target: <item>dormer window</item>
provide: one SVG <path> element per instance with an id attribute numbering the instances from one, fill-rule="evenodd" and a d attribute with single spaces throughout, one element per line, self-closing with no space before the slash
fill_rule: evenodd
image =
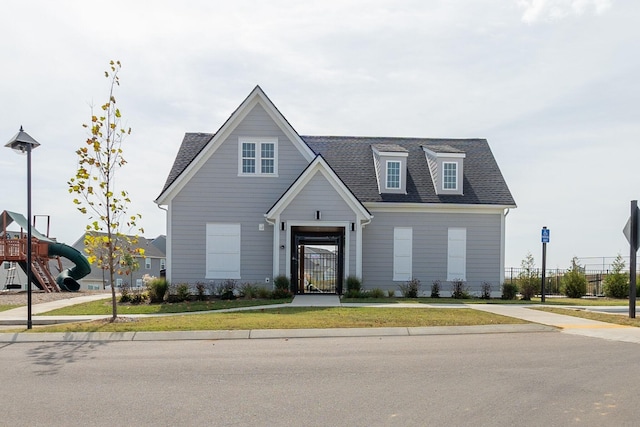
<path id="1" fill-rule="evenodd" d="M 386 163 L 386 189 L 401 189 L 401 174 L 400 170 L 401 166 L 401 161 L 394 161 L 388 160 Z"/>
<path id="2" fill-rule="evenodd" d="M 238 168 L 240 176 L 253 175 L 258 175 L 277 176 L 277 138 L 239 138 L 239 161 Z"/>
<path id="3" fill-rule="evenodd" d="M 457 190 L 457 169 L 458 163 L 454 162 L 443 162 L 443 190 Z"/>
<path id="4" fill-rule="evenodd" d="M 370 147 L 372 147 L 375 170 L 380 194 L 386 193 L 399 194 L 406 194 L 407 168 L 407 163 L 408 151 L 399 145 L 395 144 L 375 144 Z"/>
<path id="5" fill-rule="evenodd" d="M 422 147 L 424 151 L 436 194 L 441 195 L 463 195 L 463 189 L 462 187 L 464 160 L 466 156 L 464 152 L 449 146 L 432 145 Z"/>

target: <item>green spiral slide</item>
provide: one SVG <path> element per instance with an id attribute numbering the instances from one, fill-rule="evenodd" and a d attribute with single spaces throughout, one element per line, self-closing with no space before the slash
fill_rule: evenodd
<path id="1" fill-rule="evenodd" d="M 80 290 L 80 285 L 77 281 L 88 275 L 91 271 L 90 264 L 84 255 L 74 248 L 65 244 L 54 242 L 50 242 L 48 246 L 48 255 L 51 257 L 56 256 L 60 256 L 68 259 L 76 265 L 74 267 L 63 270 L 56 278 L 56 282 L 61 290 L 74 292 Z"/>

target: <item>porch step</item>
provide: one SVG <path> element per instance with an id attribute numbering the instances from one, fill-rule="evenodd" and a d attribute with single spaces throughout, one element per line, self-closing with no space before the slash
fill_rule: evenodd
<path id="1" fill-rule="evenodd" d="M 295 296 L 290 306 L 309 307 L 341 307 L 340 299 L 338 295 L 331 295 L 309 294 L 302 295 L 295 295 Z"/>

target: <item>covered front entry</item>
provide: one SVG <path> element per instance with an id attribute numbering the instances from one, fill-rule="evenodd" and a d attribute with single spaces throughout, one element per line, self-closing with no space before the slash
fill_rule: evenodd
<path id="1" fill-rule="evenodd" d="M 342 290 L 344 270 L 344 227 L 334 227 L 320 228 L 314 227 L 292 227 L 292 257 L 291 261 L 292 291 L 296 294 L 305 294 L 309 293 L 320 294 L 342 294 Z"/>

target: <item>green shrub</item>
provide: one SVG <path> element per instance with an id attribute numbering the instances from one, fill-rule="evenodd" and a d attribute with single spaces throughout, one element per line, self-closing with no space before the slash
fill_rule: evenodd
<path id="1" fill-rule="evenodd" d="M 519 273 L 517 281 L 522 296 L 522 300 L 526 300 L 528 301 L 540 291 L 541 282 L 539 278 L 538 271 L 535 267 L 534 259 L 530 252 L 521 262 L 522 271 Z"/>
<path id="2" fill-rule="evenodd" d="M 205 301 L 207 298 L 206 291 L 207 287 L 205 283 L 201 282 L 197 282 L 196 285 L 196 300 L 201 301 Z"/>
<path id="3" fill-rule="evenodd" d="M 564 274 L 562 278 L 562 287 L 565 295 L 570 298 L 580 298 L 586 294 L 587 284 L 587 280 L 580 265 L 579 265 L 576 256 L 572 260 L 572 265 L 569 271 Z"/>
<path id="4" fill-rule="evenodd" d="M 612 273 L 611 273 L 605 277 L 603 289 L 606 297 L 615 298 L 627 298 L 629 295 L 629 275 L 621 271 L 625 268 L 625 263 L 620 254 L 618 254 L 612 265 Z"/>
<path id="5" fill-rule="evenodd" d="M 133 304 L 138 305 L 146 302 L 147 298 L 147 294 L 138 289 L 135 290 L 135 291 L 131 293 L 130 298 L 130 303 Z"/>
<path id="6" fill-rule="evenodd" d="M 451 294 L 452 298 L 457 299 L 466 299 L 470 298 L 467 287 L 465 281 L 460 279 L 456 279 L 451 281 Z"/>
<path id="7" fill-rule="evenodd" d="M 431 292 L 430 297 L 433 298 L 438 298 L 440 297 L 441 283 L 439 280 L 434 280 L 432 283 L 431 288 Z"/>
<path id="8" fill-rule="evenodd" d="M 518 291 L 518 285 L 515 283 L 504 283 L 502 289 L 502 294 L 501 299 L 504 300 L 512 300 L 516 299 Z"/>
<path id="9" fill-rule="evenodd" d="M 416 298 L 418 297 L 421 285 L 420 280 L 414 278 L 406 283 L 399 285 L 399 288 L 403 297 L 408 298 Z"/>
<path id="10" fill-rule="evenodd" d="M 366 293 L 360 290 L 355 290 L 351 289 L 353 290 L 347 290 L 347 291 L 344 295 L 345 298 L 363 298 L 367 296 Z"/>
<path id="11" fill-rule="evenodd" d="M 480 298 L 483 299 L 491 299 L 491 291 L 492 287 L 490 283 L 487 282 L 483 282 L 481 286 L 481 293 Z"/>
<path id="12" fill-rule="evenodd" d="M 379 288 L 374 288 L 372 289 L 366 293 L 366 296 L 370 298 L 376 298 L 380 299 L 381 298 L 385 298 L 385 291 Z"/>
<path id="13" fill-rule="evenodd" d="M 257 285 L 249 283 L 244 283 L 240 286 L 239 291 L 239 295 L 241 298 L 250 299 L 254 299 L 258 298 L 258 291 L 261 287 Z"/>
<path id="14" fill-rule="evenodd" d="M 235 291 L 237 288 L 237 281 L 232 279 L 227 279 L 217 285 L 216 290 L 216 294 L 220 299 L 225 300 L 232 300 L 236 299 Z"/>
<path id="15" fill-rule="evenodd" d="M 388 289 L 387 292 L 389 298 L 394 298 L 395 296 L 395 290 L 393 289 Z"/>
<path id="16" fill-rule="evenodd" d="M 291 284 L 289 278 L 283 275 L 278 275 L 274 280 L 274 286 L 275 288 L 272 293 L 272 299 L 284 299 L 289 298 L 293 295 L 290 289 Z"/>
<path id="17" fill-rule="evenodd" d="M 131 295 L 130 288 L 128 282 L 124 282 L 120 288 L 120 297 L 119 302 L 122 303 L 130 303 L 131 301 Z"/>
<path id="18" fill-rule="evenodd" d="M 264 287 L 258 287 L 256 291 L 256 298 L 261 299 L 272 299 L 273 297 L 273 293 L 271 290 Z"/>
<path id="19" fill-rule="evenodd" d="M 169 286 L 168 282 L 163 278 L 155 278 L 148 282 L 147 287 L 147 292 L 151 303 L 162 303 L 168 290 Z"/>
<path id="20" fill-rule="evenodd" d="M 190 297 L 191 293 L 189 288 L 189 284 L 183 283 L 178 285 L 177 284 L 175 296 L 177 302 L 182 302 L 187 301 Z"/>
<path id="21" fill-rule="evenodd" d="M 291 291 L 287 289 L 286 289 L 277 288 L 272 291 L 272 299 L 286 299 L 291 297 L 292 295 Z"/>
<path id="22" fill-rule="evenodd" d="M 283 275 L 280 275 L 275 278 L 274 279 L 274 285 L 275 289 L 290 291 L 290 280 L 287 276 Z"/>
<path id="23" fill-rule="evenodd" d="M 346 278 L 346 282 L 347 294 L 351 292 L 360 292 L 361 290 L 361 283 L 360 279 L 355 276 L 349 276 Z"/>

